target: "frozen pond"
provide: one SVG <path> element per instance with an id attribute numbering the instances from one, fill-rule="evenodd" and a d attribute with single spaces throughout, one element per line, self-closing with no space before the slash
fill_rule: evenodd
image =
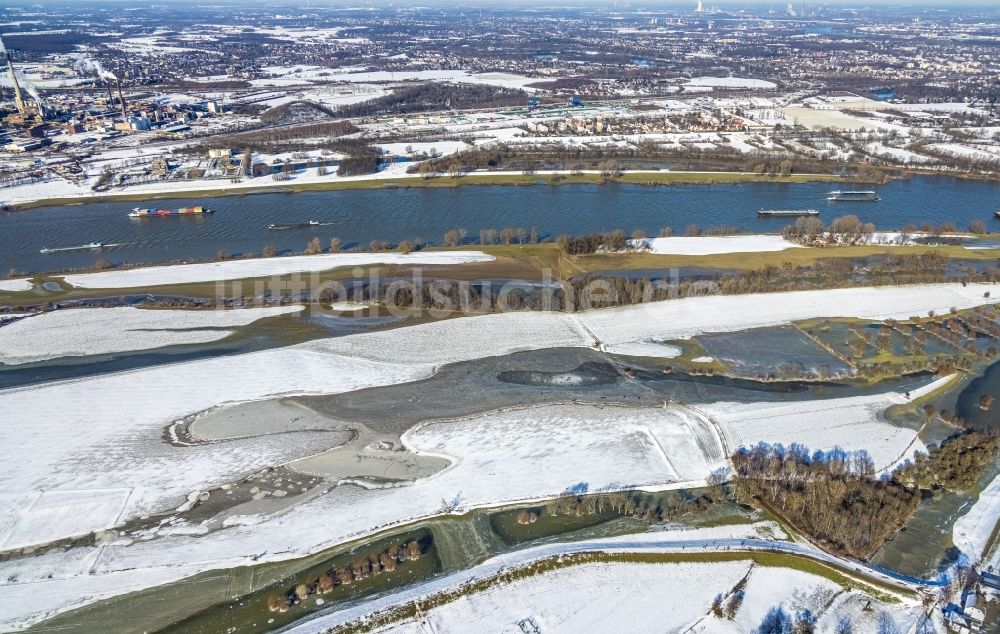
<path id="1" fill-rule="evenodd" d="M 749 377 L 772 376 L 779 378 L 798 378 L 804 375 L 826 376 L 837 376 L 851 373 L 851 368 L 794 327 L 783 327 L 765 328 L 733 333 L 710 334 L 697 337 L 697 341 L 714 357 L 736 374 Z"/>

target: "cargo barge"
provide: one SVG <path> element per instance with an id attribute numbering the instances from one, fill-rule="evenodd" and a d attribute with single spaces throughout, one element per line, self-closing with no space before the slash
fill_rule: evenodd
<path id="1" fill-rule="evenodd" d="M 149 217 L 189 215 L 209 214 L 213 211 L 208 208 L 200 206 L 189 207 L 174 209 L 149 209 L 135 208 L 128 215 L 132 218 L 140 218 Z"/>
<path id="2" fill-rule="evenodd" d="M 878 202 L 880 199 L 875 191 L 841 191 L 840 190 L 830 192 L 827 197 L 828 201 L 836 202 L 840 201 L 847 202 Z"/>
<path id="3" fill-rule="evenodd" d="M 313 220 L 308 221 L 310 222 L 304 223 L 274 224 L 268 224 L 267 226 L 268 230 L 275 231 L 297 229 L 319 226 L 325 226 L 334 224 L 332 223 L 326 223 Z"/>
<path id="4" fill-rule="evenodd" d="M 816 209 L 793 210 L 766 210 L 762 209 L 757 212 L 758 217 L 792 217 L 817 216 L 821 213 Z"/>

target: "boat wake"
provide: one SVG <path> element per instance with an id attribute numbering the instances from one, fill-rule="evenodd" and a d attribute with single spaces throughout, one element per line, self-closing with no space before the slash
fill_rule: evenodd
<path id="1" fill-rule="evenodd" d="M 61 252 L 87 250 L 95 250 L 99 249 L 126 246 L 131 243 L 107 243 L 93 242 L 88 244 L 63 247 L 43 248 L 38 252 L 43 254 Z"/>

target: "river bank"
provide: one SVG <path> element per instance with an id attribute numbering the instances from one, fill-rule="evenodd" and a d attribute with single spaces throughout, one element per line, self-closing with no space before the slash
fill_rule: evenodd
<path id="1" fill-rule="evenodd" d="M 260 193 L 283 193 L 394 188 L 454 188 L 467 185 L 490 185 L 513 186 L 614 183 L 648 185 L 693 184 L 725 184 L 759 182 L 792 183 L 827 182 L 847 182 L 839 176 L 832 174 L 794 174 L 786 176 L 740 172 L 714 172 L 643 170 L 628 171 L 616 177 L 607 176 L 596 170 L 542 170 L 529 174 L 498 171 L 466 173 L 458 176 L 440 175 L 430 177 L 408 174 L 405 170 L 406 164 L 398 164 L 376 174 L 344 177 L 300 174 L 282 182 L 260 178 L 234 182 L 202 181 L 160 182 L 126 188 L 121 192 L 97 192 L 85 187 L 67 184 L 58 188 L 44 188 L 45 184 L 22 186 L 4 197 L 4 204 L 12 211 L 22 211 L 47 206 L 76 205 L 88 202 L 145 201 L 179 197 L 203 199 L 224 196 L 241 196 Z M 64 191 L 73 195 L 49 195 L 53 190 L 60 193 Z"/>

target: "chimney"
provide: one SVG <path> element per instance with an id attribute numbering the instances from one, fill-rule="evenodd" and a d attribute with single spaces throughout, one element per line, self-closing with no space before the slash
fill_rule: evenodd
<path id="1" fill-rule="evenodd" d="M 127 123 L 128 118 L 126 104 L 123 94 L 120 79 L 116 79 L 118 92 L 121 106 L 121 110 L 123 118 Z"/>
<path id="2" fill-rule="evenodd" d="M 26 116 L 27 114 L 26 104 L 20 87 L 17 81 L 16 74 L 13 66 L 11 57 L 9 51 L 6 54 L 6 59 L 9 76 L 9 80 L 12 86 L 14 93 L 16 107 L 18 111 L 22 116 Z"/>
<path id="3" fill-rule="evenodd" d="M 108 93 L 108 104 L 109 108 L 113 107 L 114 103 L 114 99 L 112 90 L 112 86 L 111 82 L 105 79 L 105 81 Z"/>

